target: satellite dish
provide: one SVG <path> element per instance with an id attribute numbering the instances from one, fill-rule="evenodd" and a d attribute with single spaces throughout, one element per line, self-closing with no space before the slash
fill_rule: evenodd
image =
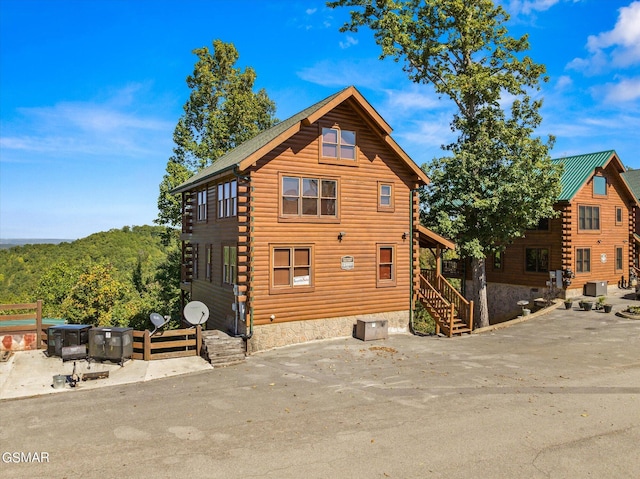
<path id="1" fill-rule="evenodd" d="M 209 316 L 209 310 L 207 306 L 203 303 L 199 301 L 191 301 L 185 306 L 184 311 L 184 317 L 192 326 L 204 324 L 208 320 Z"/>
<path id="2" fill-rule="evenodd" d="M 150 334 L 154 334 L 158 329 L 162 327 L 169 322 L 170 318 L 169 316 L 164 317 L 158 313 L 151 313 L 150 315 L 150 319 L 155 328 Z"/>

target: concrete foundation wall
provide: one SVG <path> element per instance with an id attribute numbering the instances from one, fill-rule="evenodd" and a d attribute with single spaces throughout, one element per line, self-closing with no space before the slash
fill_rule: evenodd
<path id="1" fill-rule="evenodd" d="M 312 320 L 294 321 L 265 325 L 254 326 L 253 336 L 248 343 L 248 353 L 260 351 L 293 344 L 322 339 L 352 336 L 358 319 L 364 320 L 368 319 L 387 320 L 389 333 L 406 333 L 409 329 L 409 311 L 398 311 L 381 313 Z"/>

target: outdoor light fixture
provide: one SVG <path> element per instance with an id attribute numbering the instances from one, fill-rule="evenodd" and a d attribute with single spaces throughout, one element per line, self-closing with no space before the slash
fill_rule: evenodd
<path id="1" fill-rule="evenodd" d="M 405 240 L 406 240 L 409 235 L 409 232 L 404 232 L 402 235 L 402 239 Z"/>
<path id="2" fill-rule="evenodd" d="M 346 232 L 342 232 L 342 231 L 338 233 L 338 240 L 341 241 L 342 241 L 344 236 L 346 236 Z"/>

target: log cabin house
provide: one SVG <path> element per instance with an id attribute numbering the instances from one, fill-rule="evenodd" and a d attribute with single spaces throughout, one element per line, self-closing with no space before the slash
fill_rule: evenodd
<path id="1" fill-rule="evenodd" d="M 541 221 L 536 228 L 527 231 L 523 237 L 515 240 L 501 253 L 487 259 L 486 265 L 491 323 L 514 317 L 521 310 L 518 301 L 528 300 L 532 306 L 535 299 L 541 297 L 553 287 L 560 296 L 573 297 L 589 294 L 594 290 L 606 294 L 606 288 L 617 288 L 620 281 L 628 282 L 634 264 L 635 250 L 634 242 L 636 197 L 624 177 L 625 168 L 614 150 L 574 156 L 552 160 L 564 166 L 561 182 L 562 189 L 554 208 L 559 216 Z"/>
<path id="2" fill-rule="evenodd" d="M 640 203 L 635 203 L 634 208 L 635 228 L 633 234 L 634 255 L 633 256 L 633 267 L 632 271 L 634 274 L 636 279 L 640 277 Z M 623 178 L 629 186 L 638 202 L 640 202 L 640 170 L 628 170 L 621 174 Z"/>
<path id="3" fill-rule="evenodd" d="M 390 136 L 391 128 L 354 87 L 347 87 L 247 141 L 202 170 L 172 191 L 182 195 L 183 215 L 182 235 L 183 263 L 181 285 L 184 300 L 201 300 L 211 310 L 207 327 L 247 338 L 247 352 L 328 337 L 351 336 L 357 319 L 384 319 L 390 332 L 407 331 L 414 299 L 418 298 L 421 284 L 418 256 L 420 242 L 434 246 L 440 238 L 419 225 L 419 200 L 417 189 L 429 181 L 425 174 Z"/>

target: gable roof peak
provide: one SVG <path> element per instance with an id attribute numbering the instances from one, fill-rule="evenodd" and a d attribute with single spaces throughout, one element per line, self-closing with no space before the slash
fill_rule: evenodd
<path id="1" fill-rule="evenodd" d="M 371 128 L 375 128 L 384 141 L 404 162 L 415 174 L 420 181 L 426 184 L 430 181 L 425 174 L 390 136 L 392 129 L 371 105 L 354 86 L 350 85 L 318 102 L 270 128 L 259 133 L 219 158 L 211 165 L 201 170 L 186 181 L 172 190 L 173 194 L 181 193 L 204 184 L 212 178 L 231 170 L 240 171 L 246 170 L 250 165 L 298 132 L 304 126 L 311 125 L 323 116 L 347 100 L 352 100 L 351 106 L 366 118 L 366 123 Z"/>

